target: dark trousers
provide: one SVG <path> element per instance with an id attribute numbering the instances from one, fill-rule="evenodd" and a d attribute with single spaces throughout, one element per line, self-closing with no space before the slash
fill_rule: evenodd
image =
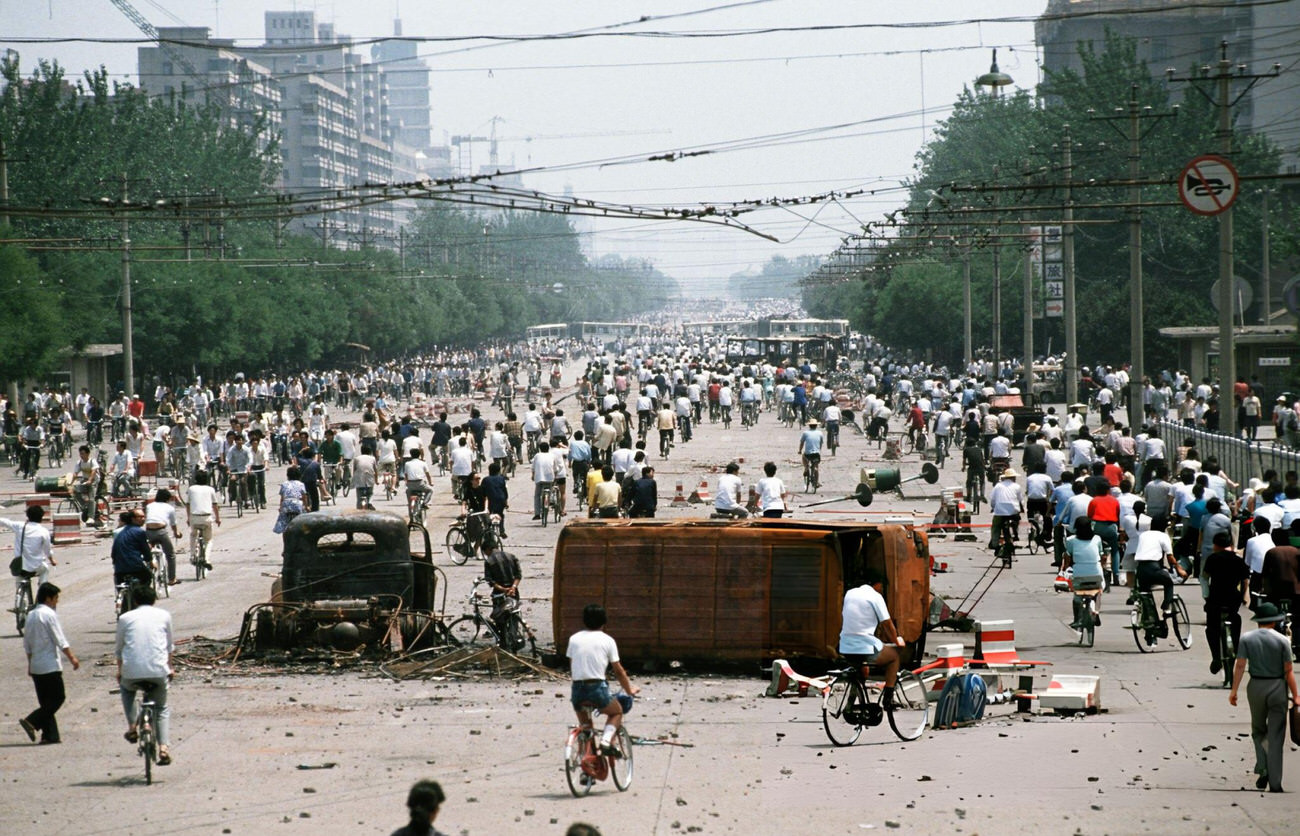
<path id="1" fill-rule="evenodd" d="M 304 510 L 311 511 L 319 511 L 320 507 L 320 490 L 319 483 L 315 482 L 305 483 L 307 498 L 307 506 Z"/>
<path id="2" fill-rule="evenodd" d="M 1223 608 L 1206 602 L 1204 609 L 1206 620 L 1205 634 L 1212 658 L 1228 665 L 1234 664 L 1235 659 L 1221 659 L 1220 645 L 1221 639 L 1221 625 L 1220 620 L 1221 612 L 1225 609 L 1230 610 L 1230 633 L 1232 637 L 1234 648 L 1239 646 L 1242 620 L 1237 607 Z"/>
<path id="3" fill-rule="evenodd" d="M 34 726 L 41 730 L 41 738 L 43 742 L 56 743 L 60 741 L 59 729 L 56 718 L 56 713 L 65 701 L 65 689 L 61 671 L 31 676 L 35 687 L 39 708 L 25 718 Z"/>

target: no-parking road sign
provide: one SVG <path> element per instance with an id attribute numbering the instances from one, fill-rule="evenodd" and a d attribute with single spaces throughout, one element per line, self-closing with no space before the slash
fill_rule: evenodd
<path id="1" fill-rule="evenodd" d="M 1236 200 L 1239 190 L 1239 179 L 1237 171 L 1229 161 L 1216 155 L 1203 155 L 1195 158 L 1183 169 L 1178 182 L 1179 196 L 1184 205 L 1193 212 L 1205 216 L 1217 215 L 1228 209 Z"/>

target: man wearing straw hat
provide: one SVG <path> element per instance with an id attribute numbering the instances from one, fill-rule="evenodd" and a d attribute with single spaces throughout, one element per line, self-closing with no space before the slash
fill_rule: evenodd
<path id="1" fill-rule="evenodd" d="M 1254 771 L 1258 776 L 1255 787 L 1262 789 L 1267 786 L 1270 792 L 1282 792 L 1283 755 L 1285 743 L 1288 707 L 1287 693 L 1294 704 L 1300 704 L 1289 642 L 1283 632 L 1285 617 L 1273 603 L 1261 603 L 1252 618 L 1261 628 L 1242 636 L 1238 648 L 1229 700 L 1231 705 L 1236 705 L 1239 686 L 1248 665 L 1251 679 L 1247 687 L 1247 698 L 1251 714 L 1251 734 L 1256 756 Z"/>

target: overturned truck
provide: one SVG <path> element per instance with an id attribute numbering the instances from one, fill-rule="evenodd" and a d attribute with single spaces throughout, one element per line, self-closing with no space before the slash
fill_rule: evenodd
<path id="1" fill-rule="evenodd" d="M 911 660 L 922 658 L 929 601 L 930 560 L 926 535 L 909 525 L 811 522 L 760 519 L 734 522 L 713 521 L 597 520 L 571 522 L 561 531 L 555 554 L 553 625 L 559 654 L 563 654 L 568 636 L 582 629 L 582 608 L 589 603 L 601 603 L 609 610 L 611 634 L 616 635 L 623 658 L 637 663 L 683 661 L 729 666 L 766 662 L 778 657 L 829 661 L 836 657 L 844 591 L 861 584 L 869 568 L 886 575 L 885 598 L 897 629 L 909 646 Z"/>
<path id="2" fill-rule="evenodd" d="M 409 527 L 405 519 L 390 513 L 333 509 L 301 514 L 285 529 L 282 573 L 272 586 L 271 601 L 251 608 L 245 616 L 243 634 L 257 650 L 322 649 L 351 652 L 359 650 L 397 651 L 435 644 L 442 632 L 434 612 L 437 583 L 428 533 L 423 527 Z"/>

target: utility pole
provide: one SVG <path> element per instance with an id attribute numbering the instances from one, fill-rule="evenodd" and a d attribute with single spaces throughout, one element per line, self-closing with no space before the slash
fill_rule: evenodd
<path id="1" fill-rule="evenodd" d="M 128 203 L 127 184 L 127 176 L 124 172 L 121 176 L 121 191 L 120 195 L 122 216 L 121 221 L 122 310 L 125 393 L 129 396 L 135 395 L 132 311 L 129 223 L 127 212 Z"/>
<path id="2" fill-rule="evenodd" d="M 1261 325 L 1270 325 L 1271 309 L 1271 297 L 1270 222 L 1270 189 L 1266 187 L 1262 190 L 1261 239 L 1261 251 L 1259 321 Z"/>
<path id="3" fill-rule="evenodd" d="M 1065 322 L 1065 342 L 1066 362 L 1064 366 L 1067 405 L 1078 401 L 1078 376 L 1079 362 L 1077 340 L 1077 323 L 1075 302 L 1074 241 L 1072 182 L 1072 143 L 1070 127 L 1067 123 L 1064 127 L 1065 134 L 1063 142 L 1065 183 L 1062 236 L 1063 280 L 1063 302 Z"/>
<path id="4" fill-rule="evenodd" d="M 993 215 L 993 264 L 992 335 L 994 378 L 996 382 L 1001 376 L 1002 345 L 1001 300 L 1000 226 L 998 214 Z M 993 178 L 996 182 L 998 178 L 999 166 L 993 165 Z M 993 196 L 995 210 L 998 203 L 999 193 L 995 190 Z"/>
<path id="5" fill-rule="evenodd" d="M 963 374 L 969 374 L 973 363 L 972 304 L 971 253 L 972 243 L 969 229 L 966 229 L 966 240 L 962 251 L 963 273 L 963 308 L 964 312 L 963 333 L 964 366 Z"/>
<path id="6" fill-rule="evenodd" d="M 1033 362 L 1034 328 L 1033 324 L 1034 310 L 1034 285 L 1033 262 L 1031 251 L 1034 244 L 1032 233 L 1027 238 L 1027 246 L 1023 260 L 1023 296 L 1023 390 L 1026 404 L 1033 391 Z M 1030 229 L 1029 225 L 1030 215 L 1027 211 L 1021 215 L 1026 230 Z M 1041 248 L 1044 243 L 1040 236 L 1038 244 Z"/>
<path id="7" fill-rule="evenodd" d="M 1150 107 L 1142 108 L 1137 100 L 1138 86 L 1135 82 L 1131 87 L 1126 110 L 1118 108 L 1114 117 L 1095 117 L 1107 122 L 1122 120 L 1128 124 L 1125 137 L 1128 141 L 1128 198 L 1130 297 L 1130 363 L 1128 397 L 1130 427 L 1140 427 L 1145 420 L 1144 403 L 1145 378 L 1144 345 L 1144 300 L 1142 258 L 1142 238 L 1141 187 L 1138 182 L 1140 177 L 1141 141 L 1146 134 L 1141 130 L 1141 120 L 1146 119 L 1157 121 L 1176 115 L 1177 111 L 1166 114 L 1155 113 Z"/>
<path id="8" fill-rule="evenodd" d="M 9 226 L 10 218 L 8 212 L 9 191 L 8 182 L 8 159 L 3 136 L 0 136 L 0 226 Z"/>
<path id="9" fill-rule="evenodd" d="M 1233 238 L 1233 209 L 1231 205 L 1219 214 L 1219 292 L 1218 296 L 1219 330 L 1219 398 L 1220 434 L 1236 436 L 1236 412 L 1234 396 L 1234 385 L 1237 374 L 1233 327 L 1235 278 L 1233 274 L 1234 251 Z M 1175 78 L 1173 69 L 1167 71 L 1168 81 L 1186 81 L 1214 104 L 1218 112 L 1216 136 L 1220 154 L 1230 161 L 1232 152 L 1231 108 L 1243 98 L 1259 80 L 1280 76 L 1281 66 L 1275 63 L 1268 74 L 1247 74 L 1245 65 L 1238 66 L 1235 73 L 1232 62 L 1227 58 L 1227 40 L 1220 42 L 1220 56 L 1215 73 L 1211 75 L 1209 66 L 1203 66 L 1199 77 Z M 1246 83 L 1234 100 L 1231 96 L 1230 84 L 1234 80 Z M 1212 96 L 1201 88 L 1201 82 L 1215 82 L 1216 92 Z"/>

